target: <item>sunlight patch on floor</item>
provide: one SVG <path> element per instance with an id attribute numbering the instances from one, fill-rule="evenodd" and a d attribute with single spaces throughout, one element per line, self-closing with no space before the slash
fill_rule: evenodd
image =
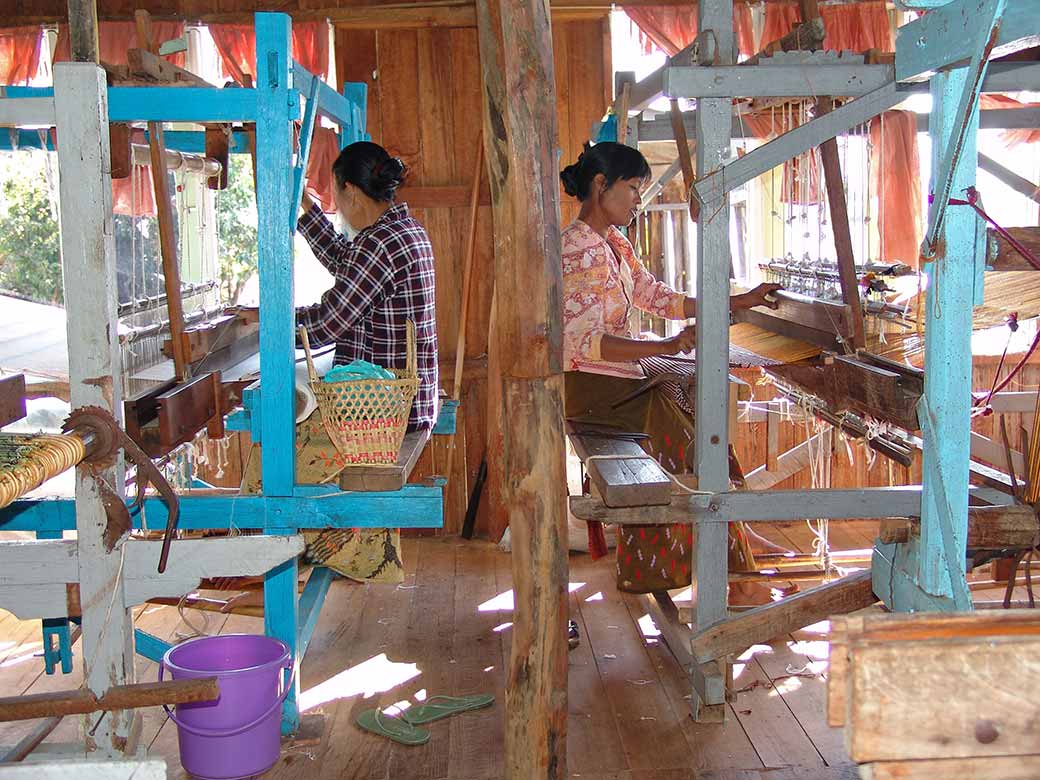
<path id="1" fill-rule="evenodd" d="M 360 695 L 368 698 L 378 693 L 388 691 L 420 675 L 420 671 L 415 663 L 399 663 L 390 661 L 384 652 L 361 663 L 343 671 L 323 682 L 301 693 L 299 699 L 300 710 L 305 711 L 337 699 L 349 698 Z"/>
<path id="2" fill-rule="evenodd" d="M 504 611 L 510 611 L 514 609 L 514 591 L 510 589 L 479 605 L 478 612 Z M 582 582 L 570 582 L 568 588 L 568 593 L 573 593 L 585 587 L 586 583 Z"/>

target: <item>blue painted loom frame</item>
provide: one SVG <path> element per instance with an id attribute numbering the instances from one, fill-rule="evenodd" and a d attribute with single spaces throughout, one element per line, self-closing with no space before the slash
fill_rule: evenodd
<path id="1" fill-rule="evenodd" d="M 248 398 L 244 429 L 254 430 L 256 441 L 262 440 L 262 495 L 182 496 L 180 529 L 257 529 L 269 534 L 290 535 L 304 528 L 345 527 L 381 528 L 386 527 L 435 528 L 443 526 L 443 486 L 408 485 L 395 492 L 345 492 L 328 485 L 297 485 L 295 479 L 295 313 L 293 301 L 293 239 L 312 132 L 321 115 L 340 125 L 340 146 L 370 138 L 365 129 L 367 85 L 347 83 L 341 95 L 291 59 L 291 18 L 278 12 L 255 14 L 257 66 L 256 88 L 114 87 L 108 89 L 110 121 L 247 122 L 256 123 L 258 238 L 260 289 L 260 386 Z M 326 568 L 315 568 L 297 600 L 297 562 L 292 560 L 265 575 L 265 632 L 291 646 L 299 664 L 306 650 L 334 574 Z M 70 499 L 21 500 L 0 511 L 0 530 L 29 530 L 41 538 L 59 538 L 63 531 L 75 529 L 75 505 Z M 71 670 L 69 620 L 60 619 L 44 626 L 48 673 L 60 662 L 65 672 Z M 53 139 L 31 129 L 0 135 L 0 148 L 33 147 L 53 148 Z M 135 528 L 165 526 L 166 509 L 158 499 L 150 499 L 132 517 Z M 196 153 L 204 152 L 204 133 L 172 130 L 164 135 L 169 148 Z M 282 733 L 293 733 L 299 726 L 298 673 L 283 708 Z M 138 653 L 159 661 L 169 645 L 146 632 L 135 631 Z M 53 89 L 9 88 L 7 98 L 53 97 Z M 292 124 L 303 119 L 299 151 L 294 162 Z M 235 132 L 230 151 L 241 153 L 249 151 L 243 134 Z M 438 433 L 454 433 L 453 413 L 438 424 Z"/>

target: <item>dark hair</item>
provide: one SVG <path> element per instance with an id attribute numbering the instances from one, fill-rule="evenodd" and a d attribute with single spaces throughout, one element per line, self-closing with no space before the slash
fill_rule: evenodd
<path id="1" fill-rule="evenodd" d="M 615 142 L 603 142 L 593 145 L 586 143 L 583 151 L 574 164 L 568 166 L 559 174 L 566 193 L 583 201 L 589 196 L 593 179 L 598 174 L 604 174 L 608 188 L 619 180 L 637 178 L 645 180 L 651 176 L 651 169 L 644 156 L 635 148 Z"/>
<path id="2" fill-rule="evenodd" d="M 399 158 L 391 157 L 385 149 L 377 144 L 365 140 L 348 145 L 341 151 L 332 168 L 339 188 L 343 188 L 348 181 L 356 186 L 366 195 L 375 201 L 388 202 L 393 201 L 397 188 L 401 186 L 405 173 L 405 166 Z"/>

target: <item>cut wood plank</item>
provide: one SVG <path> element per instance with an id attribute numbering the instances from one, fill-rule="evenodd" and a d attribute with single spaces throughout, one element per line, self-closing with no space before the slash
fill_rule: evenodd
<path id="1" fill-rule="evenodd" d="M 793 763 L 808 767 L 823 767 L 824 761 L 810 739 L 798 725 L 794 714 L 779 692 L 779 687 L 774 685 L 753 655 L 742 662 L 734 664 L 734 678 L 733 685 L 737 695 L 732 707 L 742 726 L 748 734 L 765 767 L 783 767 Z"/>
<path id="2" fill-rule="evenodd" d="M 700 723 L 690 716 L 691 690 L 689 675 L 679 665 L 671 651 L 660 639 L 643 631 L 646 651 L 661 681 L 662 686 L 679 720 L 680 728 L 690 747 L 690 756 L 686 764 L 694 770 L 697 780 L 705 776 L 702 772 L 721 771 L 734 767 L 762 767 L 762 762 L 729 704 L 721 705 L 726 711 L 725 721 Z M 636 626 L 644 625 L 647 617 L 642 597 L 634 594 L 623 594 L 631 619 Z M 659 776 L 656 772 L 649 777 Z"/>
<path id="3" fill-rule="evenodd" d="M 506 686 L 509 645 L 513 638 L 515 606 L 509 596 L 514 595 L 510 556 L 505 555 L 489 544 L 471 543 L 457 550 L 457 573 L 454 595 L 454 624 L 449 661 L 450 690 L 456 695 L 492 692 L 496 700 L 492 707 L 470 715 L 452 718 L 449 728 L 448 768 L 447 777 L 507 776 L 505 768 L 505 724 L 507 716 Z"/>
<path id="4" fill-rule="evenodd" d="M 220 690 L 216 676 L 189 680 L 179 680 L 111 686 L 103 696 L 97 697 L 88 690 L 80 689 L 0 698 L 0 721 L 28 720 L 59 715 L 85 714 L 102 710 L 127 709 L 165 704 L 212 702 L 219 698 Z"/>
<path id="5" fill-rule="evenodd" d="M 593 435 L 573 432 L 569 437 L 579 458 L 585 463 L 586 471 L 606 506 L 616 508 L 666 505 L 671 501 L 672 485 L 671 479 L 661 466 L 634 441 L 608 435 Z"/>
<path id="6" fill-rule="evenodd" d="M 939 778 L 981 780 L 1034 780 L 1040 776 L 1040 754 L 1021 756 L 999 756 L 983 758 L 961 758 L 869 763 L 860 766 L 860 777 L 864 780 L 935 780 Z"/>
<path id="7" fill-rule="evenodd" d="M 622 749 L 627 758 L 628 768 L 634 771 L 654 771 L 689 765 L 693 747 L 688 743 L 683 733 L 666 725 L 689 717 L 690 703 L 682 701 L 676 706 L 663 690 L 662 681 L 649 657 L 636 617 L 632 616 L 616 586 L 613 566 L 601 564 L 582 573 L 587 586 L 580 592 L 587 595 L 602 594 L 602 598 L 583 601 L 582 606 L 586 634 L 582 636 L 582 642 L 588 642 L 597 664 L 607 697 L 607 705 L 613 711 Z M 689 692 L 689 682 L 682 684 L 683 695 Z"/>
<path id="8" fill-rule="evenodd" d="M 1037 270 L 1031 262 L 1002 235 L 990 227 L 987 231 L 988 239 L 987 264 L 991 266 L 994 271 L 1033 271 Z M 1012 227 L 1004 229 L 1017 241 L 1035 256 L 1040 256 L 1040 227 Z"/>
<path id="9" fill-rule="evenodd" d="M 1004 637 L 966 638 L 887 643 L 860 640 L 849 645 L 846 735 L 850 756 L 859 763 L 911 759 L 1023 755 L 1036 753 L 1036 723 L 1040 715 L 1040 704 L 1032 694 L 1040 671 L 1040 638 L 1033 636 Z M 984 691 L 984 695 L 959 698 L 948 695 L 953 680 L 963 690 Z"/>
<path id="10" fill-rule="evenodd" d="M 745 485 L 748 490 L 767 490 L 786 479 L 798 473 L 809 465 L 812 453 L 818 449 L 825 453 L 829 452 L 829 445 L 831 441 L 831 434 L 830 429 L 814 434 L 801 443 L 781 454 L 776 459 L 776 466 L 772 469 L 762 465 L 745 475 Z"/>
<path id="11" fill-rule="evenodd" d="M 797 594 L 784 600 L 756 608 L 699 633 L 693 640 L 693 654 L 699 660 L 704 662 L 741 652 L 752 645 L 769 641 L 774 638 L 827 618 L 831 615 L 850 612 L 869 606 L 877 601 L 872 591 L 870 571 L 866 570 Z"/>
<path id="12" fill-rule="evenodd" d="M 796 641 L 789 635 L 769 643 L 769 648 L 756 651 L 754 657 L 828 766 L 847 765 L 851 763 L 844 745 L 844 738 L 841 729 L 829 726 L 820 716 L 826 709 L 827 686 L 825 675 L 828 669 L 828 646 L 826 640 Z M 743 709 L 743 703 L 738 699 L 737 706 Z"/>
<path id="13" fill-rule="evenodd" d="M 26 388 L 24 374 L 15 374 L 10 376 L 0 377 L 0 428 L 21 419 L 26 416 L 25 396 Z"/>
<path id="14" fill-rule="evenodd" d="M 846 356 L 838 355 L 813 363 L 798 363 L 768 367 L 769 373 L 821 399 L 834 412 L 850 410 L 866 414 L 912 431 L 918 429 L 916 406 L 923 392 L 923 382 L 895 372 Z"/>
<path id="15" fill-rule="evenodd" d="M 1039 528 L 1035 509 L 1024 505 L 969 507 L 968 516 L 967 550 L 997 550 L 1009 548 L 1030 548 L 1035 546 Z M 905 543 L 913 536 L 919 535 L 920 518 L 909 519 L 885 523 L 878 535 L 883 543 Z"/>
<path id="16" fill-rule="evenodd" d="M 162 84 L 214 88 L 216 85 L 210 83 L 193 73 L 175 65 L 145 49 L 139 48 L 129 48 L 127 52 L 127 61 L 132 75 L 146 78 Z"/>
<path id="17" fill-rule="evenodd" d="M 782 291 L 775 294 L 779 305 L 776 309 L 761 307 L 733 311 L 734 321 L 751 323 L 776 332 L 782 332 L 762 323 L 774 323 L 779 322 L 795 324 L 807 329 L 829 335 L 832 343 L 837 336 L 844 340 L 850 339 L 852 335 L 849 305 L 814 298 L 796 293 Z"/>
<path id="18" fill-rule="evenodd" d="M 396 464 L 384 466 L 349 467 L 340 473 L 338 480 L 341 489 L 356 491 L 393 491 L 401 489 L 408 481 L 422 453 L 430 439 L 429 429 L 405 434 Z"/>
<path id="19" fill-rule="evenodd" d="M 607 507 L 600 499 L 588 496 L 573 496 L 569 498 L 570 511 L 578 519 L 589 521 L 597 521 L 622 525 L 663 525 L 676 523 L 691 524 L 695 521 L 688 494 L 673 495 L 668 506 L 645 506 L 614 508 Z"/>

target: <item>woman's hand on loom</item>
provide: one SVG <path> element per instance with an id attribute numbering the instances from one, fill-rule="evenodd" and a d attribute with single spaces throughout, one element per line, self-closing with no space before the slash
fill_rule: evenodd
<path id="1" fill-rule="evenodd" d="M 696 326 L 692 325 L 686 327 L 677 335 L 664 340 L 658 343 L 662 346 L 661 355 L 673 355 L 691 351 L 695 346 Z"/>
<path id="2" fill-rule="evenodd" d="M 774 294 L 783 289 L 780 284 L 772 283 L 763 283 L 748 292 L 733 296 L 731 300 L 731 310 L 740 309 L 747 309 L 759 306 L 763 306 L 773 309 L 778 308 L 779 302 Z"/>

